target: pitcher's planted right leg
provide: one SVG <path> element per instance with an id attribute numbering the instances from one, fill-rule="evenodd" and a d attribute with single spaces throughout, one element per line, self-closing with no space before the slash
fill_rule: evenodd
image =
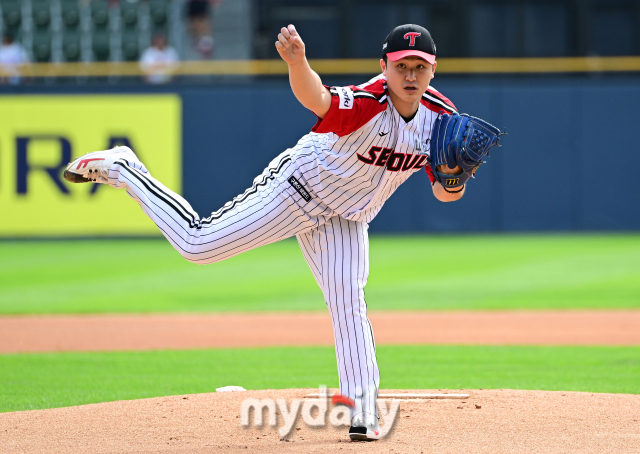
<path id="1" fill-rule="evenodd" d="M 376 356 L 375 344 L 364 296 L 364 288 L 367 282 L 369 270 L 369 257 L 368 224 L 347 220 L 339 216 L 333 216 L 318 227 L 298 235 L 298 240 L 306 260 L 318 284 L 321 288 L 332 319 L 341 394 L 353 400 L 354 406 L 351 411 L 352 423 L 349 433 L 352 440 L 376 440 L 381 436 L 378 422 L 377 397 L 380 379 Z"/>

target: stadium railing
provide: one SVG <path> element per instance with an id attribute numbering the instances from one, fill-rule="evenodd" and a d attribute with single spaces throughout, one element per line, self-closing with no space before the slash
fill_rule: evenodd
<path id="1" fill-rule="evenodd" d="M 438 60 L 438 74 L 482 74 L 557 73 L 620 72 L 640 72 L 640 56 L 628 56 L 626 57 L 562 57 L 540 58 L 443 58 Z M 104 76 L 145 76 L 138 62 L 68 62 L 66 63 L 34 63 L 20 66 L 20 74 L 29 77 L 81 77 Z M 287 66 L 282 60 L 215 60 L 213 61 L 183 61 L 167 72 L 177 75 L 287 75 Z M 374 74 L 380 71 L 379 59 L 310 59 L 310 66 L 320 74 Z M 0 66 L 0 76 L 14 75 L 11 71 Z"/>

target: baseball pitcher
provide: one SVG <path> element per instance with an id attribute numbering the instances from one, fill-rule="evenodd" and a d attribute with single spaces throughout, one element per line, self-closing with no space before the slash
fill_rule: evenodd
<path id="1" fill-rule="evenodd" d="M 392 30 L 382 45 L 381 74 L 359 86 L 327 87 L 310 67 L 305 56 L 305 44 L 293 25 L 282 29 L 275 44 L 280 56 L 288 64 L 291 89 L 299 101 L 317 116 L 317 124 L 296 145 L 277 156 L 254 181 L 252 186 L 206 218 L 200 218 L 187 201 L 154 178 L 128 147 L 90 153 L 69 163 L 64 178 L 75 183 L 98 182 L 125 189 L 181 255 L 191 262 L 205 264 L 217 262 L 257 247 L 296 236 L 304 256 L 323 294 L 332 319 L 341 394 L 353 399 L 352 424 L 349 433 L 351 440 L 376 440 L 380 434 L 376 401 L 380 380 L 373 333 L 367 314 L 364 291 L 369 271 L 368 223 L 375 218 L 385 202 L 410 175 L 424 168 L 430 180 L 434 196 L 442 202 L 456 201 L 465 194 L 467 180 L 474 175 L 490 148 L 498 143 L 500 131 L 482 120 L 457 113 L 454 104 L 430 85 L 436 70 L 436 47 L 428 31 L 418 25 L 402 25 Z"/>

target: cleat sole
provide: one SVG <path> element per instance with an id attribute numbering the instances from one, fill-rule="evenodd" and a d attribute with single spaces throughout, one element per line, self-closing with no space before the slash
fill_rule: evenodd
<path id="1" fill-rule="evenodd" d="M 86 178 L 81 175 L 65 170 L 64 175 L 64 179 L 72 183 L 85 183 L 93 181 L 91 180 Z"/>
<path id="2" fill-rule="evenodd" d="M 351 433 L 349 434 L 351 441 L 376 441 L 376 439 L 372 438 L 368 438 L 366 434 L 357 434 Z"/>

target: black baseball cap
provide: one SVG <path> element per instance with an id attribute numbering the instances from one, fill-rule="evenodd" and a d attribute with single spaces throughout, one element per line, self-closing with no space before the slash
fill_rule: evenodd
<path id="1" fill-rule="evenodd" d="M 396 61 L 409 56 L 415 56 L 423 59 L 432 65 L 435 63 L 436 46 L 429 32 L 423 27 L 413 24 L 406 24 L 394 28 L 385 39 L 382 49 L 382 54 L 384 58 L 385 54 L 389 60 Z"/>

